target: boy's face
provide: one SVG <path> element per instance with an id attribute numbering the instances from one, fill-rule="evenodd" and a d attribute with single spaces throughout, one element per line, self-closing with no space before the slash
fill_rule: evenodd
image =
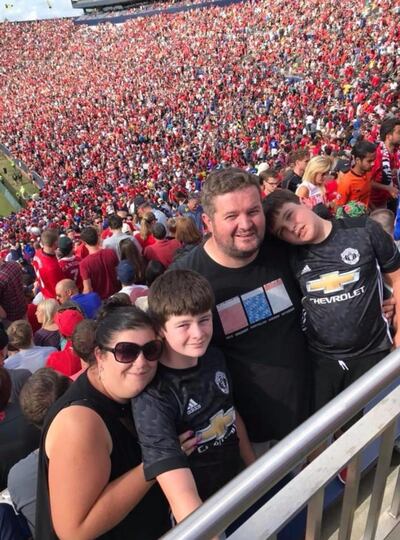
<path id="1" fill-rule="evenodd" d="M 319 236 L 319 218 L 313 211 L 306 206 L 288 202 L 283 205 L 275 221 L 272 233 L 279 238 L 291 244 L 306 244 L 313 243 Z"/>
<path id="2" fill-rule="evenodd" d="M 207 349 L 212 337 L 213 330 L 212 315 L 211 310 L 207 312 L 199 315 L 175 315 L 169 318 L 162 331 L 162 335 L 165 339 L 169 348 L 180 356 L 191 358 L 197 358 L 203 355 Z"/>

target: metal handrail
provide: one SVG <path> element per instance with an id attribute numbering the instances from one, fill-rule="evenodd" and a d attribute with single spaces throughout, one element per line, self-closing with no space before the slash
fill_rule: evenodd
<path id="1" fill-rule="evenodd" d="M 209 499 L 198 509 L 163 537 L 164 540 L 205 540 L 220 533 L 273 486 L 307 457 L 310 453 L 358 412 L 383 389 L 400 376 L 400 348 L 388 355 L 388 356 L 286 437 Z"/>

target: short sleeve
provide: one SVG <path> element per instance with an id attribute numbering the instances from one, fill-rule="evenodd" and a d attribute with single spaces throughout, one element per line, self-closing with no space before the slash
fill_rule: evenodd
<path id="1" fill-rule="evenodd" d="M 337 195 L 336 204 L 337 206 L 341 206 L 345 204 L 349 201 L 349 182 L 346 176 L 341 177 L 338 182 Z"/>
<path id="2" fill-rule="evenodd" d="M 173 395 L 167 393 L 158 395 L 150 390 L 146 390 L 132 400 L 132 409 L 139 440 L 141 446 L 145 477 L 147 481 L 152 480 L 162 473 L 179 468 L 187 468 L 188 464 L 186 456 L 181 449 L 177 432 L 175 419 L 178 414 L 178 406 Z"/>
<path id="3" fill-rule="evenodd" d="M 367 230 L 376 255 L 377 260 L 383 273 L 390 273 L 400 269 L 400 254 L 391 236 L 382 229 L 381 225 L 371 219 L 367 218 L 365 226 Z"/>

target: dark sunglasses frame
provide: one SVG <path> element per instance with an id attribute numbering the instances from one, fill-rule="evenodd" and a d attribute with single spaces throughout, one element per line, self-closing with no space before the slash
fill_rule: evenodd
<path id="1" fill-rule="evenodd" d="M 135 362 L 141 351 L 148 362 L 156 361 L 161 357 L 163 350 L 163 343 L 160 339 L 156 339 L 146 343 L 142 346 L 132 342 L 120 342 L 116 344 L 114 348 L 104 346 L 100 346 L 100 349 L 113 353 L 114 357 L 117 362 L 126 364 Z M 120 354 L 124 354 L 122 350 L 118 351 L 124 346 L 128 346 L 131 348 L 131 352 L 130 357 L 133 359 L 125 360 L 121 360 Z M 155 354 L 153 358 L 151 350 L 154 346 L 156 343 L 158 348 L 154 350 Z"/>

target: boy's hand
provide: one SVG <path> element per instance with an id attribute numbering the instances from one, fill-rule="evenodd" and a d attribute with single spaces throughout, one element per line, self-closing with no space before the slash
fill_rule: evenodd
<path id="1" fill-rule="evenodd" d="M 179 436 L 179 440 L 181 447 L 182 451 L 188 456 L 194 451 L 197 445 L 197 439 L 194 435 L 193 431 L 189 430 L 180 435 Z"/>

